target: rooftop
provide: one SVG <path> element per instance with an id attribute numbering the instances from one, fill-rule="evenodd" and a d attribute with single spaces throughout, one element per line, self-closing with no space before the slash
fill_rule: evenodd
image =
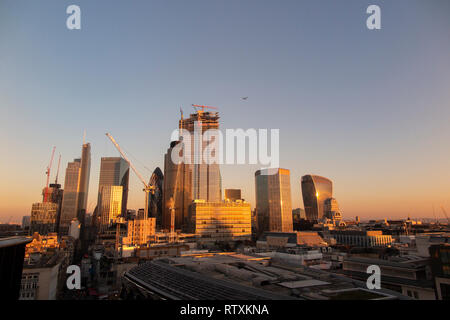
<path id="1" fill-rule="evenodd" d="M 365 283 L 348 277 L 306 267 L 287 265 L 283 263 L 271 261 L 270 257 L 247 254 L 237 254 L 233 252 L 226 252 L 213 253 L 209 252 L 195 255 L 158 259 L 133 269 L 125 275 L 126 279 L 140 288 L 144 287 L 148 293 L 156 293 L 167 299 L 183 299 L 194 300 L 198 299 L 219 300 L 240 299 L 247 300 L 262 299 L 277 300 L 298 299 L 302 300 L 317 299 L 328 300 L 337 298 L 332 293 L 342 290 L 357 290 L 349 295 L 358 295 L 362 299 L 374 298 L 408 299 L 398 293 L 382 289 L 376 297 L 365 292 Z"/>

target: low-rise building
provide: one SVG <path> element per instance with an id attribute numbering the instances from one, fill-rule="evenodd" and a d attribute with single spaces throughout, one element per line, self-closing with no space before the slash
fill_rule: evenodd
<path id="1" fill-rule="evenodd" d="M 64 254 L 45 255 L 40 253 L 31 253 L 28 259 L 25 262 L 23 268 L 20 295 L 20 300 L 56 300 L 59 286 L 58 285 L 61 281 L 61 277 L 64 271 L 62 267 L 66 266 Z"/>
<path id="2" fill-rule="evenodd" d="M 347 276 L 360 280 L 366 281 L 369 275 L 367 272 L 368 267 L 374 265 L 379 266 L 381 273 L 381 287 L 396 291 L 415 299 L 426 300 L 436 300 L 432 281 L 427 271 L 429 265 L 429 261 L 425 259 L 417 260 L 410 260 L 406 259 L 403 261 L 399 258 L 395 261 L 351 256 L 344 258 L 342 273 Z"/>
<path id="3" fill-rule="evenodd" d="M 371 231 L 349 230 L 331 230 L 330 233 L 336 240 L 338 244 L 342 244 L 346 245 L 362 247 L 384 247 L 389 246 L 393 243 L 393 239 L 391 235 L 384 235 L 382 231 Z"/>
<path id="4" fill-rule="evenodd" d="M 156 218 L 146 218 L 148 219 L 143 219 L 129 220 L 127 223 L 127 237 L 122 238 L 122 243 L 125 245 L 129 245 L 136 246 L 145 245 L 154 238 L 156 231 Z"/>
<path id="5" fill-rule="evenodd" d="M 316 247 L 324 247 L 328 245 L 318 233 L 313 231 L 303 231 L 299 232 L 265 232 L 260 238 L 257 242 L 257 248 L 262 249 L 269 249 L 284 248 L 301 246 Z"/>

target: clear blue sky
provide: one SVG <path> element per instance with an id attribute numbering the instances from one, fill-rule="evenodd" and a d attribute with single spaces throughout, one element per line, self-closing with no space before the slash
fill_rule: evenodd
<path id="1" fill-rule="evenodd" d="M 42 1 L 0 0 L 0 131 L 2 178 L 0 185 L 0 220 L 19 221 L 22 216 L 30 213 L 31 203 L 39 201 L 52 146 L 62 155 L 61 182 L 68 161 L 80 156 L 83 130 L 87 129 L 87 139 L 92 145 L 92 164 L 89 209 L 93 211 L 95 205 L 100 157 L 118 155 L 103 133 L 111 132 L 147 177 L 156 166 L 163 167 L 163 155 L 168 146 L 171 132 L 177 125 L 180 105 L 187 114 L 192 103 L 219 106 L 222 128 L 280 128 L 281 166 L 291 170 L 293 207 L 303 206 L 300 194 L 300 176 L 309 173 L 322 175 L 334 180 L 336 196 L 346 217 L 379 217 L 432 216 L 431 206 L 446 205 L 450 211 L 450 0 L 398 0 L 394 1 L 366 0 L 318 1 L 282 0 L 194 0 L 134 1 L 50 0 Z M 223 187 L 243 188 L 244 197 L 254 204 L 254 166 L 226 166 L 222 169 Z M 382 10 L 382 31 L 369 31 L 365 26 L 367 6 L 378 3 Z M 80 5 L 82 14 L 82 30 L 69 31 L 66 27 L 66 7 L 71 4 Z M 132 175 L 129 205 L 135 208 L 143 207 L 143 194 L 138 180 Z"/>

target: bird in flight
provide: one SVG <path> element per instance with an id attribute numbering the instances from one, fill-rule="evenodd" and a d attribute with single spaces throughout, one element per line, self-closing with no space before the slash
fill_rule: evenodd
<path id="1" fill-rule="evenodd" d="M 243 97 L 240 99 L 245 100 L 249 99 L 247 98 L 249 97 Z"/>

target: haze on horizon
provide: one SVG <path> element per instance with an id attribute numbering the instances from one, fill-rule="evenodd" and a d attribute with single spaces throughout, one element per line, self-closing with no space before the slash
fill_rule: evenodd
<path id="1" fill-rule="evenodd" d="M 120 155 L 104 134 L 109 131 L 129 155 L 142 174 L 148 178 L 156 167 L 163 169 L 164 154 L 169 146 L 171 131 L 177 128 L 180 106 L 186 115 L 192 111 L 191 104 L 219 106 L 221 128 L 280 129 L 280 167 L 290 169 L 293 208 L 303 207 L 299 178 L 306 174 L 317 174 L 334 180 L 334 197 L 339 201 L 344 218 L 379 218 L 434 217 L 432 207 L 439 218 L 443 218 L 441 204 L 450 212 L 450 18 L 450 1 L 399 0 L 394 2 L 377 0 L 322 1 L 222 0 L 170 1 L 121 1 L 55 0 L 40 2 L 17 0 L 0 0 L 0 142 L 3 151 L 0 162 L 3 172 L 0 188 L 0 221 L 20 222 L 22 217 L 30 214 L 32 203 L 42 201 L 41 192 L 46 180 L 45 172 L 53 146 L 57 147 L 52 177 L 54 181 L 58 153 L 63 154 L 59 181 L 63 183 L 67 163 L 80 156 L 84 129 L 92 148 L 92 160 L 88 212 L 92 212 L 96 206 L 100 157 Z M 241 188 L 245 199 L 254 206 L 254 176 L 257 166 L 224 165 L 221 169 L 223 188 Z M 371 3 L 380 5 L 382 12 L 382 30 L 370 31 L 365 27 L 366 9 Z M 67 5 L 76 3 L 82 9 L 82 30 L 70 31 L 65 27 Z M 129 209 L 143 208 L 142 185 L 134 174 L 130 174 Z"/>

